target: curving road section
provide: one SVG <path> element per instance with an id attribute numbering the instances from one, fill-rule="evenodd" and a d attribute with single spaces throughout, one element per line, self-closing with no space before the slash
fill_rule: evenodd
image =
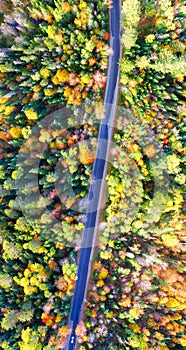
<path id="1" fill-rule="evenodd" d="M 93 168 L 92 181 L 89 192 L 88 205 L 86 216 L 86 220 L 81 247 L 79 255 L 77 278 L 75 286 L 68 326 L 71 330 L 71 332 L 67 339 L 65 350 L 72 350 L 76 349 L 77 339 L 75 332 L 76 326 L 81 320 L 84 303 L 92 262 L 97 231 L 101 206 L 105 183 L 105 179 L 107 168 L 107 162 L 109 155 L 109 149 L 111 141 L 118 92 L 119 78 L 119 67 L 118 63 L 121 56 L 120 34 L 121 30 L 120 18 L 121 14 L 121 4 L 120 0 L 113 0 L 113 6 L 110 10 L 110 46 L 113 50 L 113 54 L 109 56 L 108 72 L 107 79 L 104 102 L 104 107 L 105 111 L 104 118 L 101 122 L 99 131 L 97 153 Z"/>

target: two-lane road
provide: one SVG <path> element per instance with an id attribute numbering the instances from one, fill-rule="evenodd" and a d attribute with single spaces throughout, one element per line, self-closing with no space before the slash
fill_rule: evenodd
<path id="1" fill-rule="evenodd" d="M 93 168 L 92 181 L 89 192 L 89 196 L 88 207 L 86 216 L 86 220 L 80 252 L 78 264 L 77 280 L 76 280 L 74 293 L 69 320 L 69 328 L 71 328 L 71 332 L 67 339 L 66 350 L 72 350 L 76 349 L 77 338 L 75 332 L 76 326 L 81 320 L 85 297 L 91 268 L 98 223 L 102 198 L 107 167 L 107 162 L 109 154 L 109 148 L 111 140 L 113 123 L 115 114 L 115 110 L 117 99 L 119 80 L 119 68 L 118 64 L 121 53 L 120 35 L 121 29 L 120 23 L 121 9 L 121 4 L 120 0 L 113 0 L 113 7 L 110 11 L 110 46 L 113 50 L 113 54 L 109 58 L 107 81 L 106 86 L 104 102 L 105 114 L 104 118 L 101 122 L 99 131 L 97 153 Z"/>

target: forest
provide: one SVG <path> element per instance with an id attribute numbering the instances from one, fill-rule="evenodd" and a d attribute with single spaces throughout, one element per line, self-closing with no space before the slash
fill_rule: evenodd
<path id="1" fill-rule="evenodd" d="M 112 1 L 54 0 L 5 0 L 1 2 L 0 23 L 0 251 L 0 321 L 1 327 L 0 348 L 7 350 L 56 350 L 65 348 L 66 338 L 69 333 L 68 320 L 76 277 L 79 249 L 85 221 L 87 199 L 95 157 L 99 125 L 104 113 L 104 94 L 107 78 L 108 59 L 112 52 L 109 45 L 109 11 L 112 6 Z M 182 0 L 122 0 L 121 31 L 122 57 L 119 63 L 120 71 L 120 83 L 108 172 L 106 177 L 107 189 L 106 203 L 100 221 L 99 244 L 95 248 L 94 260 L 82 319 L 76 330 L 78 349 L 115 350 L 181 350 L 186 348 L 185 318 L 186 312 L 185 242 L 185 204 L 186 174 L 184 166 L 186 155 L 185 145 L 186 89 L 185 77 L 186 69 L 185 39 L 186 29 L 186 7 Z"/>

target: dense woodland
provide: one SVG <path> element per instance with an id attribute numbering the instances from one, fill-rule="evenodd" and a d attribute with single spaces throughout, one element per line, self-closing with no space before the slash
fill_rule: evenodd
<path id="1" fill-rule="evenodd" d="M 96 149 L 96 142 L 100 120 L 103 116 L 103 103 L 107 74 L 108 57 L 112 53 L 109 47 L 109 9 L 112 5 L 110 1 L 55 0 L 39 1 L 1 0 L 0 27 L 0 213 L 1 218 L 0 245 L 0 319 L 1 327 L 0 348 L 10 350 L 50 350 L 64 349 L 66 338 L 70 331 L 67 325 L 76 276 L 79 247 L 85 221 L 86 203 Z M 185 213 L 184 198 L 186 178 L 184 164 L 186 155 L 185 146 L 185 113 L 186 109 L 185 76 L 186 69 L 185 48 L 186 8 L 183 1 L 155 0 L 123 0 L 122 5 L 122 58 L 120 62 L 120 90 L 107 176 L 107 191 L 105 208 L 100 219 L 100 243 L 95 249 L 94 263 L 82 321 L 76 328 L 79 349 L 168 350 L 186 349 L 185 316 L 186 286 L 185 271 Z"/>

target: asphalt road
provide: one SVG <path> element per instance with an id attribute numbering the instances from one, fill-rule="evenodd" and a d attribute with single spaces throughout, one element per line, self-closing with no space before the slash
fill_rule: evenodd
<path id="1" fill-rule="evenodd" d="M 119 79 L 119 68 L 118 63 L 121 53 L 120 35 L 121 29 L 120 25 L 121 5 L 120 0 L 113 0 L 113 7 L 110 11 L 110 46 L 113 50 L 113 54 L 109 58 L 106 88 L 104 102 L 105 112 L 105 116 L 100 125 L 98 140 L 98 145 L 96 157 L 93 168 L 92 181 L 89 192 L 89 196 L 88 207 L 86 216 L 86 220 L 80 252 L 78 264 L 78 270 L 77 274 L 78 278 L 76 282 L 69 320 L 69 328 L 71 328 L 71 332 L 67 339 L 67 342 L 65 350 L 72 350 L 76 349 L 77 338 L 75 332 L 76 326 L 81 320 L 85 296 L 91 268 L 98 223 L 102 199 L 103 197 L 104 183 L 107 167 L 107 161 L 109 153 L 109 148 L 111 140 L 112 129 L 115 113 L 115 108 L 117 99 Z"/>

